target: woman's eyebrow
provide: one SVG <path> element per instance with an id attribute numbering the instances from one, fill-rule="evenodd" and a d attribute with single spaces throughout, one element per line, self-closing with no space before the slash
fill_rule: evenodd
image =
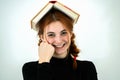
<path id="1" fill-rule="evenodd" d="M 65 29 L 60 32 L 62 32 L 66 31 L 66 29 Z"/>
<path id="2" fill-rule="evenodd" d="M 53 34 L 55 32 L 49 32 L 46 34 Z"/>

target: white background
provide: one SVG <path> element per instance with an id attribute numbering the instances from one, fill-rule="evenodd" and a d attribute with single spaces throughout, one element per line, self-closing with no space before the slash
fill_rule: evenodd
<path id="1" fill-rule="evenodd" d="M 96 67 L 98 75 L 99 80 L 120 80 L 120 74 L 119 76 L 120 70 L 120 64 L 119 60 L 120 54 L 120 6 L 120 0 L 57 0 L 60 2 L 66 5 L 77 12 L 80 13 L 80 17 L 77 24 L 75 26 L 74 31 L 76 35 L 76 42 L 81 51 L 78 58 L 80 60 L 88 60 L 93 61 Z M 0 80 L 22 80 L 22 67 L 25 62 L 31 61 L 35 61 L 38 59 L 37 48 L 38 37 L 36 32 L 32 30 L 31 29 L 30 25 L 30 21 L 35 14 L 49 1 L 47 0 L 0 0 Z"/>

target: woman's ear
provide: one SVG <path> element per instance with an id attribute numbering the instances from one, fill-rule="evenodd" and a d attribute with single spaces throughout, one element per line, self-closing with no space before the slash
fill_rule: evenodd
<path id="1" fill-rule="evenodd" d="M 38 44 L 39 47 L 40 45 L 40 44 L 43 40 L 43 39 L 42 35 L 39 35 L 39 39 L 40 37 Z"/>

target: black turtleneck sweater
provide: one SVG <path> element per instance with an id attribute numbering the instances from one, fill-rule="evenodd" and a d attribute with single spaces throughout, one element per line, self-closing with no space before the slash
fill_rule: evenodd
<path id="1" fill-rule="evenodd" d="M 70 56 L 67 57 L 63 59 L 60 59 L 52 57 L 52 58 L 50 62 L 51 63 L 43 63 L 39 64 L 38 61 L 25 63 L 22 69 L 23 71 L 23 76 L 24 80 L 98 80 L 97 77 L 97 75 L 95 67 L 93 63 L 89 61 L 81 61 L 77 60 L 77 68 L 75 71 L 73 68 L 73 58 Z"/>

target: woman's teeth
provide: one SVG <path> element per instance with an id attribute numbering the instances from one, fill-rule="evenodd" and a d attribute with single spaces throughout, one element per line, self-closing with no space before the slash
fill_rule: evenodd
<path id="1" fill-rule="evenodd" d="M 63 46 L 64 45 L 60 45 L 55 47 L 59 47 L 58 48 Z"/>
<path id="2" fill-rule="evenodd" d="M 65 44 L 65 43 L 61 45 L 54 45 L 55 47 L 60 48 L 64 46 Z"/>

